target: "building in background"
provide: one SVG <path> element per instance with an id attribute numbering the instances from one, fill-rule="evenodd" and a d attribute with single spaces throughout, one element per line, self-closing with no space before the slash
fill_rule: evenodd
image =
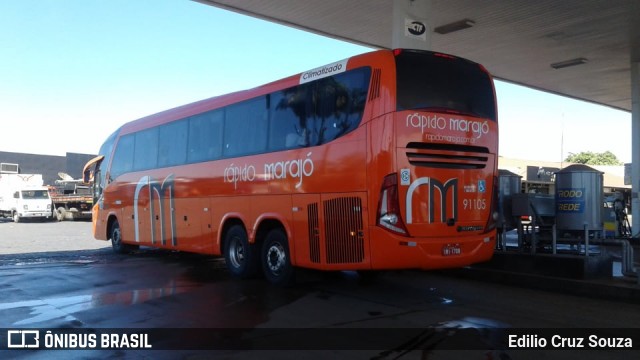
<path id="1" fill-rule="evenodd" d="M 65 156 L 59 156 L 32 154 L 8 152 L 4 152 L 0 151 L 0 163 L 8 163 L 19 164 L 19 173 L 30 174 L 28 173 L 39 174 L 43 174 L 44 185 L 54 185 L 56 180 L 60 179 L 58 173 L 65 173 L 76 179 L 81 178 L 84 165 L 96 155 L 73 153 L 67 152 Z"/>

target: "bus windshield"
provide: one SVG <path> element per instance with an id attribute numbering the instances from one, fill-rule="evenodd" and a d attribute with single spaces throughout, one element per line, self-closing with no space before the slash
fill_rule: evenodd
<path id="1" fill-rule="evenodd" d="M 435 109 L 465 114 L 496 121 L 495 99 L 491 77 L 479 65 L 470 61 L 448 55 L 421 51 L 402 50 L 396 57 L 397 85 L 397 110 Z"/>

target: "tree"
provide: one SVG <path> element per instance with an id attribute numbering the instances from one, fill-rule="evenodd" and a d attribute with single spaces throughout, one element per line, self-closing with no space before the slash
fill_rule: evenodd
<path id="1" fill-rule="evenodd" d="M 621 165 L 623 164 L 611 151 L 607 151 L 600 153 L 596 153 L 589 151 L 584 152 L 584 151 L 576 154 L 570 153 L 564 161 L 568 162 L 591 165 Z"/>

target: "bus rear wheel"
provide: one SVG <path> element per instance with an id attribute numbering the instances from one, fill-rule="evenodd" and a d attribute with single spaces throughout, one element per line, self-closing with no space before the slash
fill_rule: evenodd
<path id="1" fill-rule="evenodd" d="M 281 229 L 277 228 L 270 231 L 265 238 L 261 252 L 263 272 L 266 279 L 272 284 L 280 286 L 286 286 L 291 285 L 294 281 L 294 270 L 290 260 L 290 255 L 286 233 Z"/>
<path id="2" fill-rule="evenodd" d="M 258 264 L 257 252 L 254 245 L 249 243 L 247 234 L 243 226 L 239 225 L 234 225 L 228 229 L 225 235 L 224 250 L 224 256 L 227 268 L 231 275 L 238 278 L 249 278 L 255 276 L 257 272 Z"/>

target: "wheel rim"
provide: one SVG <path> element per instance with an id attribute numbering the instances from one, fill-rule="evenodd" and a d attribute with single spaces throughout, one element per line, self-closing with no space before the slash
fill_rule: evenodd
<path id="1" fill-rule="evenodd" d="M 244 247 L 238 239 L 234 237 L 230 243 L 229 250 L 229 259 L 234 268 L 240 268 L 244 262 L 245 258 L 245 251 Z"/>
<path id="2" fill-rule="evenodd" d="M 266 257 L 267 266 L 271 271 L 274 275 L 278 275 L 286 265 L 286 255 L 284 247 L 279 243 L 275 243 L 270 246 L 267 252 Z"/>

